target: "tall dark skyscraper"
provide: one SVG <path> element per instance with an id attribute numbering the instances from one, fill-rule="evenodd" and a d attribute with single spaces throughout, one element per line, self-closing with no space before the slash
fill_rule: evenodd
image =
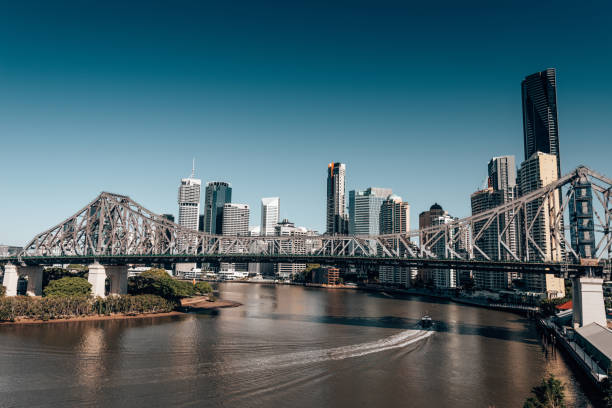
<path id="1" fill-rule="evenodd" d="M 348 218 L 346 213 L 345 178 L 346 166 L 342 163 L 331 163 L 328 165 L 327 178 L 327 191 L 326 214 L 326 229 L 328 234 L 346 234 L 348 231 Z"/>
<path id="2" fill-rule="evenodd" d="M 223 224 L 223 208 L 226 203 L 231 203 L 231 197 L 232 189 L 229 183 L 225 182 L 215 181 L 206 183 L 204 210 L 204 217 L 203 230 L 208 233 L 215 234 L 222 234 Z"/>
<path id="3" fill-rule="evenodd" d="M 558 177 L 561 177 L 558 126 L 556 80 L 556 72 L 554 68 L 550 68 L 528 76 L 522 81 L 522 98 L 524 133 L 524 142 L 525 160 L 527 160 L 537 151 L 557 156 Z"/>

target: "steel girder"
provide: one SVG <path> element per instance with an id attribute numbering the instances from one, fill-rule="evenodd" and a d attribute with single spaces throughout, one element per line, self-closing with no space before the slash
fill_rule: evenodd
<path id="1" fill-rule="evenodd" d="M 556 262 L 579 263 L 579 257 L 567 242 L 563 225 L 563 213 L 574 192 L 574 185 L 577 180 L 590 182 L 598 207 L 594 212 L 597 241 L 594 259 L 610 263 L 612 251 L 612 180 L 585 167 L 580 167 L 556 181 L 490 210 L 445 224 L 399 234 L 388 234 L 373 236 L 317 235 L 272 236 L 234 236 L 214 235 L 186 229 L 145 208 L 126 196 L 104 192 L 68 219 L 39 234 L 25 246 L 18 258 L 43 257 L 51 258 L 89 256 L 100 257 L 183 256 L 219 256 L 237 254 L 277 257 L 282 256 L 299 258 L 306 255 L 343 258 L 360 257 L 407 259 L 442 259 L 529 262 Z M 498 241 L 496 253 L 488 253 L 478 244 L 487 232 L 493 231 Z M 512 239 L 518 242 L 511 244 L 508 231 L 513 224 L 519 234 Z M 536 233 L 547 237 L 548 248 L 542 248 L 542 240 L 534 237 Z M 568 189 L 563 200 L 555 199 L 555 194 L 561 194 L 564 188 Z M 567 248 L 567 253 L 561 254 L 561 247 Z M 444 253 L 434 251 L 437 245 Z"/>

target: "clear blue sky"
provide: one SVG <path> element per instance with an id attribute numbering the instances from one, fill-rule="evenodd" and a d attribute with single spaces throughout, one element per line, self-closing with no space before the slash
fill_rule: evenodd
<path id="1" fill-rule="evenodd" d="M 324 230 L 326 166 L 331 160 L 347 163 L 347 188 L 390 187 L 410 203 L 414 227 L 419 213 L 437 201 L 454 216 L 469 216 L 469 195 L 484 184 L 487 162 L 494 155 L 515 154 L 519 164 L 523 157 L 520 82 L 525 75 L 550 67 L 557 67 L 560 144 L 563 172 L 581 163 L 612 176 L 612 82 L 609 75 L 612 70 L 611 2 L 538 1 L 474 2 L 342 1 L 268 2 L 142 1 L 26 1 L 0 2 L 0 241 L 21 246 L 38 233 L 71 215 L 103 190 L 126 194 L 154 211 L 177 213 L 176 197 L 179 179 L 190 174 L 192 156 L 197 160 L 197 174 L 203 181 L 224 180 L 233 183 L 233 201 L 252 205 L 251 225 L 259 225 L 260 197 L 281 196 L 281 216 L 308 227 Z"/>

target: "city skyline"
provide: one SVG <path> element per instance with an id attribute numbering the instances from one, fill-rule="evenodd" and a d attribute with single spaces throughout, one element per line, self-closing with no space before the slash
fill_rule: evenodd
<path id="1" fill-rule="evenodd" d="M 282 7 L 252 35 L 253 23 L 244 25 L 243 17 L 224 15 L 223 24 L 194 22 L 199 10 L 152 8 L 138 23 L 139 35 L 130 28 L 139 11 L 128 7 L 115 14 L 117 21 L 112 27 L 103 24 L 109 13 L 101 8 L 72 19 L 79 8 L 69 2 L 59 2 L 60 15 L 42 7 L 36 15 L 18 5 L 4 5 L 0 31 L 13 40 L 0 45 L 3 61 L 0 74 L 3 147 L 7 153 L 0 162 L 3 189 L 13 193 L 4 198 L 0 221 L 0 243 L 23 246 L 32 236 L 69 215 L 76 203 L 83 205 L 102 191 L 126 194 L 158 213 L 176 213 L 176 181 L 188 175 L 192 157 L 197 158 L 199 179 L 231 181 L 235 191 L 233 201 L 248 203 L 259 220 L 260 197 L 280 196 L 283 201 L 282 218 L 325 232 L 325 191 L 323 167 L 334 159 L 347 164 L 347 191 L 370 185 L 388 185 L 411 204 L 412 219 L 436 201 L 458 217 L 470 215 L 469 194 L 485 186 L 482 164 L 499 155 L 524 156 L 521 84 L 525 77 L 552 67 L 557 69 L 559 128 L 563 174 L 581 164 L 611 175 L 612 166 L 604 149 L 586 150 L 610 139 L 611 125 L 599 119 L 612 109 L 610 81 L 592 81 L 591 72 L 610 69 L 612 61 L 600 53 L 611 40 L 601 8 L 554 9 L 555 19 L 542 18 L 552 11 L 542 5 L 531 5 L 527 16 L 520 5 L 506 8 L 489 6 L 473 17 L 449 4 L 464 20 L 451 13 L 439 17 L 433 8 L 383 5 L 374 15 L 366 5 L 349 10 L 352 20 L 338 19 L 348 11 L 332 8 L 320 22 L 315 16 L 323 4 L 302 5 L 297 15 L 316 20 L 323 36 L 307 36 L 301 25 L 290 26 L 295 17 Z M 557 40 L 544 48 L 530 39 L 543 35 Z M 172 30 L 172 42 L 162 42 L 159 30 Z M 239 53 L 238 41 L 252 45 L 251 52 Z M 214 21 L 224 10 L 212 9 L 206 16 Z M 274 32 L 279 25 L 288 30 L 282 40 Z M 214 45 L 193 38 L 220 38 Z M 23 183 L 23 179 L 36 180 L 35 190 Z M 40 210 L 41 197 L 51 197 Z M 434 31 L 427 25 L 440 20 Z M 227 31 L 232 25 L 242 30 Z"/>

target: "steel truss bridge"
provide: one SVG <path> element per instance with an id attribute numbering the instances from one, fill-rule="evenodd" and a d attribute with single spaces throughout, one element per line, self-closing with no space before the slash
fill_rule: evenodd
<path id="1" fill-rule="evenodd" d="M 124 265 L 128 263 L 161 264 L 181 262 L 275 262 L 417 267 L 472 270 L 503 271 L 525 273 L 552 273 L 565 276 L 608 272 L 612 254 L 612 180 L 586 167 L 578 167 L 561 179 L 490 210 L 445 224 L 399 234 L 388 234 L 372 236 L 312 235 L 272 236 L 235 236 L 213 235 L 184 228 L 147 209 L 126 196 L 104 192 L 68 219 L 34 237 L 17 256 L 0 258 L 0 263 L 27 266 L 51 265 L 57 263 L 91 263 L 95 261 L 109 265 Z M 592 221 L 596 238 L 594 249 L 587 263 L 580 255 L 567 237 L 568 229 L 577 228 L 579 208 L 575 205 L 571 214 L 569 203 L 580 194 L 586 184 L 592 188 Z M 482 249 L 483 238 L 493 236 L 497 245 L 494 251 Z M 542 233 L 546 237 L 548 249 L 542 247 Z M 570 223 L 564 220 L 564 213 L 569 213 Z M 550 222 L 541 222 L 545 216 Z"/>

